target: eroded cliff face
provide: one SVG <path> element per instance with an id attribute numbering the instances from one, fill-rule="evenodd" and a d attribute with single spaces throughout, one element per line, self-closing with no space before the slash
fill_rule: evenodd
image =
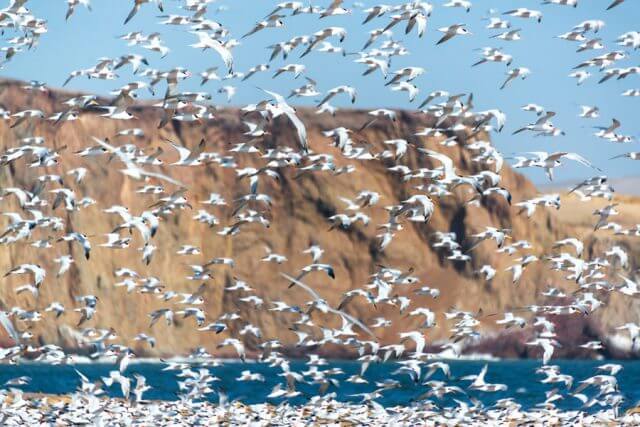
<path id="1" fill-rule="evenodd" d="M 391 162 L 346 160 L 320 132 L 341 126 L 357 129 L 368 119 L 365 111 L 342 111 L 334 118 L 304 110 L 299 113 L 307 126 L 311 150 L 335 155 L 337 167 L 352 164 L 356 172 L 335 176 L 328 171 L 298 175 L 294 168 L 280 169 L 281 181 L 261 178 L 259 191 L 273 197 L 269 229 L 255 224 L 244 226 L 235 237 L 219 236 L 216 231 L 232 223 L 233 200 L 248 192 L 247 180 L 237 181 L 234 169 L 214 164 L 193 167 L 163 166 L 159 170 L 183 182 L 188 188 L 187 196 L 194 209 L 163 218 L 153 243 L 159 248 L 149 266 L 142 264 L 140 235 L 134 231 L 130 248 L 119 250 L 98 247 L 120 220 L 101 211 L 114 204 L 127 206 L 132 213 L 141 213 L 159 197 L 135 193 L 144 184 L 122 175 L 120 163 L 105 156 L 84 159 L 73 153 L 93 144 L 91 137 L 108 138 L 115 144 L 132 142 L 149 153 L 162 146 L 165 165 L 178 157 L 163 139 L 169 139 L 193 148 L 203 137 L 207 141 L 205 151 L 228 155 L 232 144 L 247 140 L 240 110 L 219 110 L 216 119 L 203 125 L 172 123 L 159 130 L 160 110 L 142 106 L 131 110 L 137 118 L 127 122 L 102 118 L 92 113 L 82 114 L 79 120 L 55 126 L 46 121 L 10 128 L 8 122 L 0 122 L 0 136 L 4 149 L 17 146 L 19 138 L 31 135 L 44 136 L 48 147 L 65 147 L 60 165 L 45 172 L 61 174 L 81 165 L 90 172 L 80 185 L 65 176 L 65 184 L 76 191 L 78 198 L 91 197 L 99 203 L 72 213 L 59 208 L 53 213 L 65 219 L 67 229 L 89 234 L 94 247 L 90 261 L 84 259 L 78 244 L 54 243 L 52 249 L 35 249 L 24 242 L 0 248 L 0 273 L 22 262 L 37 262 L 48 270 L 38 300 L 28 293 L 16 294 L 14 288 L 29 281 L 24 277 L 3 278 L 0 296 L 3 308 L 19 307 L 42 310 L 52 301 L 60 301 L 68 310 L 57 322 L 49 313 L 33 330 L 39 342 L 78 347 L 73 331 L 79 319 L 77 296 L 92 294 L 99 298 L 96 316 L 82 327 L 115 328 L 120 342 L 131 346 L 138 354 L 183 354 L 199 345 L 219 355 L 215 345 L 248 322 L 261 328 L 264 341 L 275 337 L 290 346 L 297 338 L 289 329 L 294 315 L 266 310 L 275 299 L 303 306 L 309 297 L 299 288 L 288 289 L 279 272 L 296 273 L 311 260 L 302 252 L 313 240 L 325 249 L 323 261 L 335 266 L 335 281 L 321 274 L 310 274 L 305 280 L 332 305 L 337 305 L 345 291 L 365 285 L 378 264 L 403 269 L 413 267 L 422 284 L 442 290 L 438 300 L 413 294 L 414 287 L 398 288 L 396 293 L 412 297 L 412 307 L 425 306 L 437 312 L 437 327 L 426 332 L 428 342 L 448 338 L 451 325 L 442 315 L 449 307 L 493 313 L 540 302 L 540 292 L 549 284 L 574 290 L 577 286 L 550 273 L 544 262 L 532 263 L 517 286 L 511 283 L 511 274 L 504 271 L 516 258 L 496 253 L 494 242 L 486 242 L 474 250 L 473 263 L 452 263 L 431 247 L 433 231 L 456 231 L 459 241 L 468 243 L 468 236 L 490 225 L 511 228 L 514 240 L 527 239 L 535 248 L 527 252 L 543 257 L 555 240 L 572 235 L 576 228 L 562 224 L 552 211 L 541 209 L 529 220 L 499 197 L 478 208 L 463 203 L 471 198 L 470 188 L 463 186 L 437 204 L 436 214 L 428 224 L 407 222 L 385 251 L 378 250 L 377 225 L 388 221 L 384 206 L 395 204 L 413 194 L 418 181 L 404 182 L 386 169 Z M 161 280 L 168 290 L 193 293 L 201 283 L 184 279 L 190 272 L 188 264 L 202 264 L 214 257 L 233 257 L 236 267 L 213 266 L 215 276 L 204 293 L 207 321 L 213 321 L 226 312 L 238 312 L 243 318 L 221 334 L 196 331 L 194 318 L 178 319 L 173 327 L 161 321 L 149 330 L 149 312 L 166 306 L 178 310 L 181 304 L 161 301 L 156 294 L 127 293 L 125 288 L 115 286 L 114 270 L 122 266 Z M 375 153 L 383 150 L 384 139 L 404 138 L 417 145 L 439 150 L 454 159 L 460 175 L 479 172 L 482 168 L 471 160 L 471 153 L 459 147 L 445 148 L 436 140 L 412 136 L 431 119 L 401 111 L 394 126 L 381 121 L 353 137 L 368 141 Z M 13 112 L 35 107 L 49 113 L 61 110 L 61 102 L 72 94 L 52 91 L 48 93 L 25 92 L 16 81 L 0 83 L 0 104 Z M 372 217 L 369 226 L 356 225 L 350 230 L 329 230 L 328 217 L 347 207 L 338 197 L 352 198 L 364 188 L 382 194 L 380 205 L 363 210 Z M 367 322 L 378 316 L 387 316 L 393 323 L 392 327 L 376 331 L 382 343 L 397 343 L 399 332 L 413 329 L 420 320 L 397 315 L 397 308 L 381 306 L 376 309 L 356 299 L 345 310 Z M 29 188 L 43 169 L 29 168 L 23 159 L 0 169 L 0 186 Z M 634 318 L 634 304 L 627 299 L 612 298 L 609 306 L 596 312 L 597 322 L 604 329 Z M 535 186 L 506 166 L 502 171 L 502 185 L 512 191 L 514 202 L 537 195 Z M 257 146 L 262 150 L 279 145 L 296 146 L 293 131 L 286 119 L 278 119 L 270 126 L 270 134 Z M 266 303 L 262 310 L 237 300 L 245 294 L 223 290 L 235 277 L 246 281 Z M 410 148 L 402 163 L 412 168 L 441 166 Z M 585 232 L 591 256 L 601 252 L 613 238 L 601 231 L 594 237 Z M 51 260 L 70 251 L 76 261 L 65 276 L 56 279 L 57 265 Z M 499 273 L 489 285 L 477 279 L 472 271 L 484 264 L 492 264 Z M 211 228 L 192 219 L 199 208 L 217 215 L 221 224 Z M 254 154 L 234 154 L 238 167 L 261 167 L 266 163 Z M 289 259 L 282 265 L 261 262 L 266 245 Z M 145 137 L 134 141 L 114 136 L 118 131 L 133 127 L 144 129 Z M 201 204 L 211 192 L 223 195 L 230 207 L 212 207 Z M 202 255 L 186 257 L 175 255 L 181 244 L 200 246 Z M 131 339 L 141 331 L 157 338 L 155 350 Z M 632 270 L 637 266 L 638 243 L 629 240 L 624 243 L 632 253 Z M 1 201 L 3 212 L 20 211 L 13 197 Z M 484 331 L 496 330 L 495 318 L 483 318 Z M 337 321 L 315 313 L 316 324 L 326 322 L 337 327 Z M 49 237 L 37 228 L 33 240 Z M 169 194 L 178 187 L 163 183 Z M 51 204 L 54 195 L 44 193 Z M 250 349 L 256 341 L 247 340 Z"/>

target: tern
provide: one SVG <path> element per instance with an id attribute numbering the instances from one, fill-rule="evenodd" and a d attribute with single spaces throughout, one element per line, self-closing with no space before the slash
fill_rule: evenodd
<path id="1" fill-rule="evenodd" d="M 465 24 L 456 24 L 446 27 L 440 28 L 437 30 L 446 34 L 435 44 L 439 45 L 446 42 L 456 36 L 461 35 L 472 35 L 472 33 L 465 28 Z"/>

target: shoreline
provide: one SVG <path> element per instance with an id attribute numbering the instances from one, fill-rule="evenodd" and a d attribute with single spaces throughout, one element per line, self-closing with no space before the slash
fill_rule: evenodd
<path id="1" fill-rule="evenodd" d="M 215 366 L 223 364 L 254 364 L 265 363 L 259 358 L 246 357 L 244 361 L 238 358 L 231 357 L 197 358 L 192 358 L 181 356 L 171 357 L 145 357 L 133 358 L 129 361 L 129 365 L 148 364 L 183 363 L 195 365 L 206 365 Z M 51 363 L 30 359 L 21 359 L 16 362 L 0 361 L 0 366 L 23 365 L 56 366 L 97 365 L 113 365 L 118 358 L 114 356 L 96 359 L 92 359 L 88 357 L 72 355 L 74 360 L 63 363 Z M 540 359 L 529 357 L 520 358 L 516 357 L 498 357 L 486 354 L 471 354 L 454 357 L 435 355 L 429 361 L 464 362 L 522 362 L 541 363 Z M 566 358 L 552 358 L 551 363 L 566 362 L 588 363 L 599 362 L 605 360 L 614 362 L 619 361 L 635 361 L 639 358 L 621 358 L 589 357 Z M 359 363 L 356 358 L 329 357 L 322 357 L 330 363 Z M 412 359 L 410 356 L 376 363 L 389 364 Z M 304 363 L 310 359 L 303 357 L 289 357 L 288 361 Z"/>
<path id="2" fill-rule="evenodd" d="M 60 395 L 9 391 L 3 394 L 3 406 L 0 410 L 5 423 L 20 422 L 45 418 L 77 424 L 90 423 L 121 423 L 129 421 L 133 418 L 156 425 L 173 425 L 177 422 L 191 424 L 204 422 L 210 425 L 221 423 L 244 424 L 257 423 L 286 425 L 323 424 L 357 425 L 362 424 L 387 425 L 394 423 L 435 425 L 455 422 L 467 425 L 506 424 L 527 424 L 532 423 L 546 425 L 570 424 L 591 425 L 640 425 L 640 407 L 636 406 L 618 414 L 611 410 L 605 410 L 592 414 L 578 410 L 557 410 L 552 403 L 528 410 L 521 410 L 517 403 L 506 400 L 490 407 L 460 403 L 456 408 L 441 408 L 431 402 L 402 406 L 384 407 L 372 400 L 359 404 L 336 401 L 330 395 L 314 397 L 309 403 L 302 405 L 260 403 L 248 404 L 222 399 L 220 403 L 181 401 L 163 401 L 151 400 L 134 403 L 121 398 L 101 397 L 77 393 Z"/>

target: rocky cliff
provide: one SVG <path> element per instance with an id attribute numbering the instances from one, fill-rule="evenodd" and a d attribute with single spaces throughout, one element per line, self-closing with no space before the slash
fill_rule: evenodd
<path id="1" fill-rule="evenodd" d="M 160 110 L 142 105 L 129 109 L 137 118 L 127 122 L 104 119 L 93 113 L 83 113 L 78 120 L 57 125 L 44 120 L 12 128 L 8 121 L 0 122 L 0 136 L 4 149 L 18 146 L 20 137 L 43 136 L 48 147 L 63 148 L 61 166 L 48 168 L 45 172 L 63 175 L 66 170 L 81 166 L 89 169 L 86 179 L 78 185 L 67 176 L 64 183 L 75 190 L 79 198 L 91 197 L 99 203 L 72 213 L 59 208 L 53 213 L 64 218 L 67 229 L 87 233 L 95 246 L 90 260 L 85 260 L 78 245 L 54 242 L 52 249 L 37 249 L 24 242 L 0 248 L 0 273 L 22 262 L 37 262 L 49 271 L 37 299 L 27 292 L 16 295 L 15 288 L 26 282 L 24 277 L 6 277 L 0 288 L 0 299 L 5 310 L 14 306 L 41 310 L 52 301 L 60 301 L 68 310 L 57 322 L 49 314 L 32 330 L 40 343 L 57 343 L 75 349 L 78 345 L 73 333 L 79 318 L 77 296 L 92 294 L 99 298 L 97 314 L 82 327 L 115 328 L 120 342 L 131 346 L 139 354 L 183 354 L 199 345 L 217 353 L 216 344 L 229 335 L 235 336 L 243 323 L 232 324 L 230 330 L 219 335 L 196 331 L 194 318 L 178 319 L 173 327 L 161 321 L 149 329 L 149 313 L 156 309 L 181 305 L 160 300 L 157 295 L 131 292 L 116 286 L 115 268 L 126 267 L 159 279 L 168 291 L 194 292 L 201 282 L 186 280 L 191 264 L 201 264 L 214 257 L 232 257 L 236 267 L 217 266 L 204 294 L 207 321 L 215 321 L 222 313 L 237 311 L 244 320 L 261 328 L 265 339 L 277 337 L 290 346 L 297 337 L 289 330 L 291 314 L 256 309 L 250 304 L 239 301 L 242 293 L 223 290 L 236 278 L 246 281 L 269 308 L 275 299 L 303 306 L 308 296 L 298 288 L 289 289 L 279 272 L 296 273 L 311 260 L 303 251 L 313 240 L 325 249 L 323 261 L 335 266 L 335 281 L 314 273 L 306 279 L 330 304 L 337 305 L 345 291 L 365 285 L 377 265 L 406 269 L 413 267 L 422 284 L 441 289 L 440 298 L 414 295 L 411 288 L 396 290 L 413 298 L 413 306 L 426 306 L 437 312 L 437 327 L 426 334 L 430 342 L 448 338 L 451 325 L 442 314 L 449 307 L 489 313 L 499 312 L 541 301 L 540 292 L 549 284 L 575 291 L 576 285 L 550 273 L 544 262 L 532 263 L 517 286 L 511 283 L 511 275 L 503 270 L 514 263 L 514 259 L 495 252 L 495 243 L 486 242 L 474 250 L 473 263 L 454 263 L 432 248 L 433 231 L 452 231 L 468 246 L 468 236 L 491 225 L 512 229 L 513 240 L 528 239 L 534 247 L 528 253 L 545 256 L 554 240 L 577 234 L 588 243 L 588 254 L 593 257 L 616 241 L 632 253 L 630 270 L 636 270 L 640 246 L 637 239 L 612 237 L 609 231 L 592 232 L 560 219 L 557 212 L 541 209 L 529 220 L 499 197 L 477 207 L 464 203 L 471 198 L 468 188 L 460 187 L 453 196 L 440 199 L 434 216 L 429 223 L 407 223 L 385 251 L 379 251 L 376 225 L 388 221 L 384 206 L 396 204 L 415 192 L 416 181 L 406 182 L 386 169 L 391 163 L 344 159 L 321 131 L 341 126 L 356 129 L 368 120 L 365 111 L 340 111 L 336 118 L 307 111 L 299 112 L 308 129 L 311 150 L 335 155 L 337 167 L 354 165 L 355 172 L 334 176 L 330 171 L 297 175 L 293 169 L 281 169 L 281 180 L 261 179 L 260 192 L 272 195 L 269 229 L 256 224 L 244 225 L 237 236 L 221 236 L 216 232 L 232 223 L 233 200 L 247 192 L 248 181 L 236 179 L 236 171 L 215 163 L 192 167 L 159 167 L 161 171 L 182 181 L 189 189 L 186 195 L 193 208 L 164 218 L 153 243 L 159 248 L 149 266 L 144 265 L 137 249 L 143 245 L 137 232 L 129 249 L 117 250 L 98 247 L 119 220 L 101 210 L 117 203 L 138 214 L 153 204 L 158 196 L 137 194 L 135 190 L 144 184 L 120 174 L 121 164 L 104 156 L 83 158 L 73 153 L 93 144 L 91 137 L 108 138 L 116 145 L 131 141 L 148 154 L 162 146 L 165 165 L 178 158 L 164 138 L 194 148 L 203 137 L 206 142 L 205 151 L 228 155 L 232 144 L 247 140 L 240 110 L 220 109 L 214 119 L 200 126 L 174 122 L 159 130 Z M 463 147 L 443 147 L 438 138 L 414 137 L 415 132 L 432 123 L 431 117 L 400 111 L 395 125 L 379 121 L 354 137 L 367 141 L 375 152 L 383 151 L 383 140 L 404 138 L 413 144 L 443 151 L 454 160 L 461 176 L 482 170 Z M 0 104 L 11 112 L 37 107 L 49 114 L 61 110 L 61 102 L 74 94 L 52 91 L 44 93 L 24 91 L 18 82 L 0 82 Z M 382 194 L 380 204 L 363 210 L 372 217 L 370 225 L 329 231 L 328 217 L 346 209 L 339 197 L 352 198 L 364 188 Z M 398 342 L 398 332 L 412 329 L 419 320 L 397 316 L 391 307 L 373 308 L 356 299 L 345 310 L 367 322 L 387 314 L 394 324 L 378 333 L 382 343 Z M 598 310 L 589 321 L 595 336 L 626 320 L 636 321 L 637 304 L 629 299 L 612 298 L 607 307 Z M 22 160 L 0 168 L 0 186 L 29 188 L 44 169 L 33 169 Z M 538 194 L 534 184 L 506 166 L 502 172 L 502 185 L 512 192 L 514 203 Z M 270 133 L 258 146 L 262 151 L 277 145 L 296 146 L 292 127 L 280 117 L 269 126 Z M 411 168 L 441 166 L 411 148 L 401 162 Z M 69 273 L 58 279 L 53 258 L 71 251 L 75 260 Z M 491 284 L 480 281 L 472 271 L 484 264 L 492 264 L 499 272 Z M 256 155 L 239 153 L 233 155 L 239 167 L 262 167 L 266 162 Z M 212 228 L 191 219 L 199 209 L 207 209 L 221 221 Z M 261 262 L 266 246 L 289 259 L 281 265 Z M 144 129 L 145 137 L 132 140 L 114 136 L 118 131 L 134 127 Z M 211 193 L 219 193 L 228 201 L 228 207 L 211 207 L 201 204 Z M 200 247 L 203 254 L 184 258 L 175 254 L 183 243 Z M 157 338 L 155 349 L 132 340 L 141 331 Z M 1 201 L 3 212 L 20 211 L 12 196 Z M 493 318 L 484 317 L 482 328 L 486 333 L 498 330 Z M 37 229 L 32 240 L 50 237 Z M 178 188 L 163 182 L 168 194 Z M 54 195 L 43 193 L 51 204 Z"/>

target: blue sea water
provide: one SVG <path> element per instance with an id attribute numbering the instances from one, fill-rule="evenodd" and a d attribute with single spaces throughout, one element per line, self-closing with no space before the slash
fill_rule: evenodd
<path id="1" fill-rule="evenodd" d="M 451 367 L 453 378 L 449 383 L 464 388 L 470 383 L 457 379 L 466 375 L 477 374 L 487 362 L 489 366 L 486 382 L 506 384 L 509 388 L 507 392 L 487 393 L 470 391 L 469 395 L 489 405 L 501 398 L 512 397 L 526 410 L 545 400 L 544 392 L 557 387 L 564 392 L 564 385 L 542 384 L 538 381 L 545 376 L 534 373 L 542 364 L 537 360 L 464 361 L 447 361 Z M 0 365 L 0 384 L 19 376 L 28 376 L 32 378 L 30 384 L 20 387 L 23 391 L 57 394 L 73 393 L 81 383 L 75 368 L 94 382 L 102 376 L 108 376 L 108 372 L 117 368 L 114 364 L 100 363 L 55 366 L 33 363 L 25 363 L 17 365 Z M 352 395 L 374 391 L 376 381 L 393 378 L 402 382 L 401 388 L 383 392 L 383 397 L 376 400 L 384 406 L 411 405 L 416 397 L 428 390 L 427 386 L 412 382 L 407 375 L 391 375 L 400 366 L 396 363 L 371 364 L 364 376 L 370 384 L 354 384 L 344 381 L 350 376 L 360 372 L 360 363 L 350 361 L 330 361 L 328 365 L 319 367 L 320 371 L 337 366 L 343 370 L 345 374 L 334 377 L 340 380 L 340 388 L 331 387 L 329 391 L 335 391 L 340 401 L 360 402 L 362 398 Z M 237 399 L 245 403 L 263 403 L 276 383 L 284 383 L 284 378 L 278 375 L 282 370 L 260 363 L 234 362 L 224 362 L 221 366 L 209 368 L 212 374 L 221 380 L 213 383 L 215 387 L 222 387 L 230 399 Z M 143 395 L 145 399 L 171 400 L 177 399 L 178 389 L 176 371 L 161 372 L 165 364 L 156 362 L 142 362 L 130 365 L 126 372 L 131 378 L 135 372 L 145 376 L 152 389 Z M 625 397 L 625 408 L 636 405 L 640 400 L 640 361 L 612 361 L 623 365 L 623 370 L 617 375 L 620 391 Z M 562 373 L 574 376 L 574 389 L 580 381 L 598 373 L 595 368 L 609 361 L 563 360 L 552 360 L 553 364 L 559 365 Z M 237 381 L 241 371 L 248 370 L 261 373 L 266 377 L 266 382 L 243 382 Z M 297 389 L 303 392 L 302 397 L 291 400 L 292 404 L 302 403 L 317 392 L 317 385 L 300 384 Z M 556 403 L 561 409 L 579 409 L 582 402 L 568 395 L 564 400 Z M 435 403 L 446 406 L 454 403 L 453 398 L 465 400 L 464 395 L 451 395 Z M 291 361 L 291 370 L 299 372 L 309 369 L 303 361 Z M 109 396 L 121 397 L 118 384 L 107 389 Z M 441 373 L 437 372 L 431 379 L 445 380 Z M 218 396 L 211 393 L 209 400 L 217 402 Z M 271 400 L 272 404 L 281 400 Z M 593 394 L 594 390 L 585 393 Z"/>

